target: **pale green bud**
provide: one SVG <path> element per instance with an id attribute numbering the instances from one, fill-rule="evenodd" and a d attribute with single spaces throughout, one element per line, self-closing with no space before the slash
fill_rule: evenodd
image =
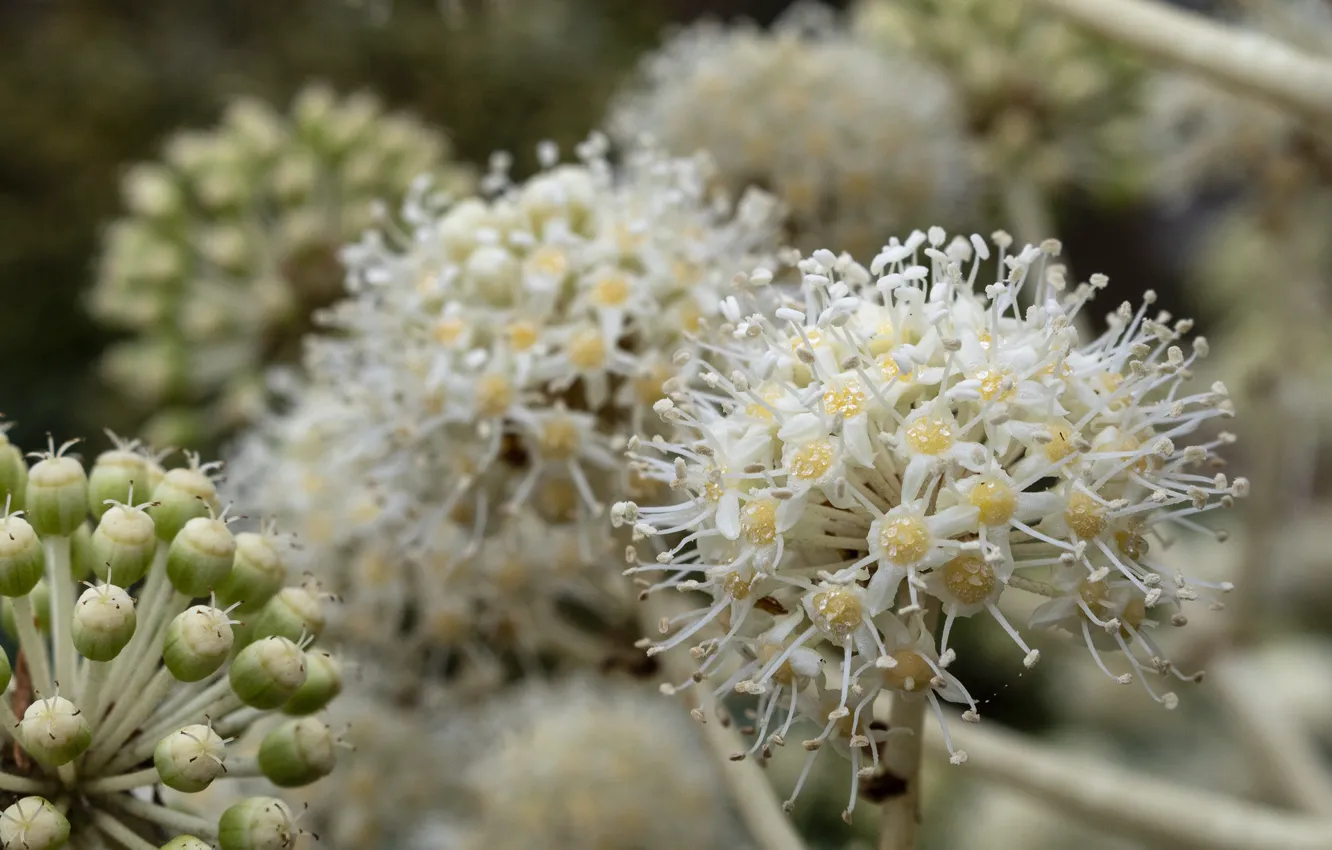
<path id="1" fill-rule="evenodd" d="M 190 519 L 208 516 L 210 507 L 215 513 L 220 509 L 216 489 L 211 479 L 202 471 L 192 468 L 178 468 L 167 471 L 152 492 L 152 500 L 158 504 L 148 509 L 156 525 L 156 533 L 160 540 L 171 541 Z"/>
<path id="2" fill-rule="evenodd" d="M 82 464 L 74 458 L 56 455 L 47 457 L 32 466 L 29 472 L 25 498 L 25 514 L 38 532 L 44 535 L 65 536 L 70 534 L 85 520 L 88 510 L 87 500 L 88 480 Z"/>
<path id="3" fill-rule="evenodd" d="M 3 430 L 0 430 L 0 506 L 8 500 L 10 510 L 19 510 L 23 508 L 29 474 L 28 466 L 20 449 L 9 442 Z"/>
<path id="4" fill-rule="evenodd" d="M 49 589 L 44 579 L 38 582 L 27 596 L 33 609 L 34 619 L 34 624 L 42 634 L 49 633 L 51 624 L 51 603 Z M 7 633 L 17 638 L 16 615 L 12 600 L 6 597 L 0 610 L 4 628 Z"/>
<path id="5" fill-rule="evenodd" d="M 199 605 L 190 608 L 175 617 L 168 626 L 163 647 L 163 662 L 174 678 L 183 682 L 200 681 L 220 669 L 230 655 L 234 642 L 232 622 L 225 611 L 208 605 Z"/>
<path id="6" fill-rule="evenodd" d="M 108 507 L 107 502 L 111 501 L 128 504 L 132 501 L 131 488 L 139 493 L 141 498 L 151 492 L 148 470 L 148 460 L 141 454 L 123 449 L 114 449 L 98 455 L 89 474 L 88 489 L 89 507 L 93 516 L 99 520 Z"/>
<path id="7" fill-rule="evenodd" d="M 182 835 L 174 838 L 170 841 L 160 847 L 159 850 L 213 850 L 213 846 L 194 836 Z"/>
<path id="8" fill-rule="evenodd" d="M 46 799 L 38 796 L 23 797 L 4 811 L 0 818 L 0 846 L 24 850 L 56 850 L 66 845 L 70 832 L 70 824 L 64 815 Z"/>
<path id="9" fill-rule="evenodd" d="M 286 567 L 276 546 L 264 535 L 251 532 L 243 532 L 236 535 L 236 549 L 232 572 L 228 578 L 217 590 L 217 598 L 224 606 L 240 602 L 250 611 L 267 603 L 283 586 L 286 580 Z"/>
<path id="10" fill-rule="evenodd" d="M 115 585 L 104 584 L 87 589 L 75 604 L 72 617 L 71 632 L 74 646 L 81 655 L 93 661 L 108 662 L 116 657 L 127 644 L 135 632 L 136 624 L 135 602 L 125 590 Z"/>
<path id="11" fill-rule="evenodd" d="M 205 517 L 195 517 L 187 522 L 171 542 L 168 552 L 167 567 L 168 578 L 177 591 L 191 597 L 205 596 L 227 579 L 232 569 L 236 545 L 234 536 L 224 521 Z"/>
<path id="12" fill-rule="evenodd" d="M 258 764 L 263 775 L 277 786 L 287 788 L 305 786 L 326 776 L 334 769 L 336 761 L 334 736 L 328 726 L 314 718 L 305 717 L 286 722 L 269 732 L 262 741 L 258 757 Z"/>
<path id="13" fill-rule="evenodd" d="M 84 752 L 91 743 L 92 731 L 89 722 L 74 703 L 62 697 L 56 696 L 36 701 L 28 707 L 19 725 L 19 738 L 24 749 L 38 761 L 50 767 L 56 767 L 72 761 Z"/>
<path id="14" fill-rule="evenodd" d="M 7 652 L 0 646 L 0 693 L 5 693 L 12 678 L 12 667 Z"/>
<path id="15" fill-rule="evenodd" d="M 23 596 L 31 593 L 44 574 L 45 557 L 43 544 L 36 531 L 24 517 L 12 515 L 0 519 L 0 595 L 11 597 Z"/>
<path id="16" fill-rule="evenodd" d="M 196 793 L 208 787 L 213 780 L 225 773 L 224 760 L 224 740 L 207 725 L 191 725 L 169 734 L 160 740 L 154 750 L 154 764 L 163 784 L 170 788 L 185 793 Z"/>
<path id="17" fill-rule="evenodd" d="M 123 505 L 112 505 L 102 516 L 92 535 L 92 553 L 94 574 L 104 581 L 112 575 L 119 584 L 127 587 L 133 585 L 145 576 L 152 562 L 158 543 L 152 517 L 142 509 Z"/>
<path id="18" fill-rule="evenodd" d="M 290 699 L 304 683 L 306 676 L 305 652 L 293 642 L 281 636 L 271 636 L 253 642 L 240 651 L 232 662 L 229 673 L 232 690 L 247 705 L 265 710 L 278 708 Z"/>
<path id="19" fill-rule="evenodd" d="M 291 811 L 285 803 L 275 798 L 257 797 L 250 798 L 232 806 L 224 812 L 219 822 L 219 841 L 221 850 L 293 850 L 299 835 Z"/>
<path id="20" fill-rule="evenodd" d="M 253 638 L 279 635 L 298 642 L 305 637 L 316 638 L 322 631 L 326 622 L 322 604 L 317 595 L 301 587 L 286 587 L 273 596 L 264 607 L 255 623 Z"/>
<path id="21" fill-rule="evenodd" d="M 342 690 L 342 670 L 340 662 L 327 652 L 307 652 L 306 657 L 307 676 L 304 683 L 283 707 L 283 712 L 290 715 L 305 715 L 324 709 Z"/>

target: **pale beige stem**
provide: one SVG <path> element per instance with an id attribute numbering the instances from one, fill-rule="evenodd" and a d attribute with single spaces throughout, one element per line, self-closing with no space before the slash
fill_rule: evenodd
<path id="1" fill-rule="evenodd" d="M 1027 794 L 1049 806 L 1118 835 L 1150 844 L 1181 850 L 1328 850 L 1332 847 L 1332 818 L 1287 813 L 1221 794 L 1185 787 L 1108 763 L 1104 758 L 1063 751 L 988 723 L 979 725 L 958 723 L 950 727 L 954 745 L 966 749 L 970 759 L 958 769 Z M 940 732 L 931 723 L 925 730 L 926 749 L 943 757 L 947 752 Z"/>
<path id="2" fill-rule="evenodd" d="M 1206 76 L 1231 90 L 1252 95 L 1316 118 L 1332 119 L 1332 63 L 1301 51 L 1277 39 L 1210 20 L 1199 14 L 1180 10 L 1152 0 L 1034 0 L 1086 28 L 1160 60 Z"/>
<path id="3" fill-rule="evenodd" d="M 719 764 L 719 772 L 729 788 L 733 800 L 752 837 L 763 850 L 805 850 L 804 842 L 786 814 L 765 772 L 758 761 L 751 758 L 733 762 L 732 756 L 746 751 L 748 746 L 738 729 L 719 714 L 719 706 L 705 682 L 683 692 L 700 718 L 703 735 Z M 640 606 L 640 620 L 646 633 L 656 635 L 658 621 L 685 611 L 684 599 L 657 592 Z M 656 656 L 669 679 L 676 683 L 688 680 L 697 668 L 685 644 Z"/>
<path id="4" fill-rule="evenodd" d="M 888 718 L 889 731 L 907 730 L 911 734 L 891 734 L 883 746 L 881 774 L 901 780 L 901 790 L 881 803 L 881 821 L 878 850 L 916 850 L 921 817 L 921 767 L 925 725 L 924 721 L 928 703 L 923 694 L 916 694 L 906 697 L 901 693 L 893 693 Z M 927 626 L 932 627 L 938 619 L 939 603 L 937 599 L 927 598 L 925 609 L 920 615 Z M 909 591 L 904 585 L 898 596 L 903 605 L 910 602 Z"/>

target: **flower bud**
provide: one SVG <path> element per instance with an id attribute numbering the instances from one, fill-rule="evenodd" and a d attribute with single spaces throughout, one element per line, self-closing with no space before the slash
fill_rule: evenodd
<path id="1" fill-rule="evenodd" d="M 74 645 L 79 653 L 90 660 L 104 662 L 114 659 L 128 643 L 136 628 L 135 602 L 125 590 L 115 585 L 104 584 L 86 590 L 74 605 L 71 630 Z"/>
<path id="2" fill-rule="evenodd" d="M 311 652 L 306 654 L 307 675 L 304 683 L 283 707 L 283 712 L 290 715 L 308 715 L 322 709 L 342 691 L 342 671 L 340 662 L 327 652 Z"/>
<path id="3" fill-rule="evenodd" d="M 258 756 L 258 764 L 263 775 L 277 786 L 287 788 L 305 786 L 328 775 L 335 767 L 336 761 L 334 736 L 328 726 L 312 718 L 307 717 L 285 722 L 264 736 Z"/>
<path id="4" fill-rule="evenodd" d="M 315 594 L 301 587 L 285 587 L 269 600 L 256 620 L 253 639 L 274 635 L 283 636 L 295 642 L 307 636 L 313 638 L 321 634 L 326 622 L 322 604 Z"/>
<path id="5" fill-rule="evenodd" d="M 100 454 L 95 461 L 89 474 L 88 489 L 89 507 L 93 516 L 99 520 L 108 509 L 107 500 L 129 504 L 131 500 L 131 484 L 141 497 L 151 492 L 148 480 L 148 460 L 137 452 L 121 449 L 115 449 Z"/>
<path id="6" fill-rule="evenodd" d="M 28 595 L 29 602 L 33 608 L 34 624 L 42 634 L 49 633 L 51 624 L 51 605 L 49 589 L 44 579 L 39 581 Z M 4 598 L 0 613 L 5 631 L 11 636 L 18 637 L 15 610 L 11 598 Z"/>
<path id="7" fill-rule="evenodd" d="M 56 767 L 68 763 L 83 753 L 91 743 L 92 733 L 89 723 L 75 704 L 67 699 L 56 696 L 36 701 L 28 707 L 19 725 L 19 737 L 24 749 L 38 761 L 49 767 Z"/>
<path id="8" fill-rule="evenodd" d="M 223 521 L 205 517 L 195 517 L 187 522 L 171 542 L 168 553 L 167 566 L 168 577 L 177 591 L 191 597 L 206 596 L 214 588 L 223 583 L 231 572 L 236 545 L 234 536 Z"/>
<path id="9" fill-rule="evenodd" d="M 232 572 L 226 581 L 216 588 L 218 601 L 225 605 L 229 605 L 240 602 L 249 610 L 257 609 L 269 601 L 283 586 L 286 580 L 286 567 L 277 549 L 269 539 L 263 535 L 251 532 L 244 532 L 235 536 L 236 548 Z"/>
<path id="10" fill-rule="evenodd" d="M 86 521 L 78 527 L 70 538 L 71 548 L 71 566 L 73 578 L 77 581 L 87 580 L 91 576 L 95 575 L 94 565 L 96 560 L 92 544 L 93 527 Z"/>
<path id="11" fill-rule="evenodd" d="M 112 505 L 102 516 L 92 536 L 93 568 L 96 576 L 105 582 L 110 574 L 122 586 L 131 586 L 145 576 L 150 566 L 158 543 L 152 518 L 143 510 L 123 505 Z"/>
<path id="12" fill-rule="evenodd" d="M 25 850 L 55 850 L 65 845 L 69 837 L 70 825 L 67 819 L 57 808 L 44 798 L 36 796 L 28 796 L 20 799 L 6 809 L 0 817 L 0 846 Z"/>
<path id="13" fill-rule="evenodd" d="M 9 441 L 3 430 L 0 430 L 0 506 L 8 500 L 10 510 L 19 510 L 23 508 L 29 474 L 28 467 L 21 451 Z"/>
<path id="14" fill-rule="evenodd" d="M 285 803 L 275 798 L 258 797 L 247 799 L 228 808 L 223 814 L 219 823 L 219 841 L 221 850 L 290 850 L 295 846 L 298 833 L 291 811 Z"/>
<path id="15" fill-rule="evenodd" d="M 24 517 L 11 515 L 0 520 L 0 595 L 8 597 L 24 596 L 31 592 L 43 576 L 45 561 L 44 547 L 35 530 Z"/>
<path id="16" fill-rule="evenodd" d="M 25 513 L 35 529 L 42 535 L 65 536 L 71 534 L 85 519 L 88 509 L 87 503 L 88 481 L 82 464 L 74 458 L 56 455 L 47 457 L 32 466 L 29 472 L 25 498 Z"/>
<path id="17" fill-rule="evenodd" d="M 163 662 L 174 678 L 183 682 L 200 681 L 220 669 L 230 655 L 234 642 L 231 620 L 223 610 L 207 605 L 199 605 L 190 608 L 175 617 L 168 626 L 163 647 Z"/>
<path id="18" fill-rule="evenodd" d="M 266 710 L 277 708 L 289 700 L 304 683 L 306 676 L 305 653 L 291 640 L 278 636 L 271 636 L 251 643 L 238 653 L 231 665 L 229 675 L 233 691 L 243 702 L 252 707 Z"/>
<path id="19" fill-rule="evenodd" d="M 12 678 L 12 667 L 7 652 L 0 646 L 0 693 L 5 693 Z"/>
<path id="20" fill-rule="evenodd" d="M 163 541 L 170 541 L 178 534 L 189 520 L 207 516 L 210 506 L 215 511 L 220 509 L 215 486 L 205 473 L 193 468 L 178 468 L 167 471 L 152 492 L 152 501 L 159 503 L 148 509 L 155 523 L 157 536 Z"/>
<path id="21" fill-rule="evenodd" d="M 158 850 L 213 850 L 213 846 L 195 836 L 181 835 L 162 845 Z"/>
<path id="22" fill-rule="evenodd" d="M 163 737 L 154 749 L 154 765 L 163 784 L 170 788 L 185 793 L 196 793 L 208 787 L 213 780 L 225 773 L 224 760 L 225 756 L 223 739 L 207 725 L 190 725 Z"/>

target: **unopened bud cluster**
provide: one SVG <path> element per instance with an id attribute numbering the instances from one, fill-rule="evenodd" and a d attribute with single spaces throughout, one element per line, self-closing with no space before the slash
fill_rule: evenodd
<path id="1" fill-rule="evenodd" d="M 448 161 L 448 139 L 409 116 L 389 114 L 369 93 L 342 97 L 318 83 L 301 91 L 286 116 L 259 100 L 244 97 L 232 103 L 216 130 L 181 132 L 167 141 L 161 162 L 139 164 L 127 172 L 122 190 L 128 215 L 110 226 L 90 307 L 99 320 L 137 335 L 109 352 L 104 369 L 121 390 L 157 414 L 150 425 L 155 441 L 173 443 L 212 439 L 250 420 L 264 407 L 263 368 L 276 361 L 295 361 L 311 310 L 340 297 L 344 273 L 335 254 L 340 245 L 374 223 L 376 204 L 399 202 L 415 178 L 427 173 L 457 192 L 470 192 L 469 173 Z"/>
<path id="2" fill-rule="evenodd" d="M 672 439 L 635 440 L 630 447 L 636 473 L 666 485 L 674 498 L 613 506 L 612 518 L 635 532 L 629 571 L 649 591 L 699 590 L 712 597 L 704 607 L 661 624 L 665 638 L 647 643 L 649 655 L 688 644 L 699 663 L 697 674 L 675 686 L 729 689 L 758 696 L 755 755 L 786 742 L 800 719 L 813 722 L 818 733 L 803 742 L 811 760 L 827 745 L 850 758 L 854 787 L 878 768 L 887 730 L 873 721 L 872 702 L 882 691 L 929 702 L 942 723 L 940 700 L 962 704 L 966 721 L 979 720 L 980 705 L 950 669 L 954 626 L 977 614 L 995 621 L 1026 668 L 1040 659 L 1002 604 L 1014 593 L 1044 597 L 1029 625 L 1060 627 L 1085 644 L 1093 662 L 1123 684 L 1135 679 L 1166 708 L 1178 701 L 1158 680 L 1181 677 L 1152 636 L 1155 629 L 1186 624 L 1186 602 L 1230 589 L 1192 580 L 1162 566 L 1159 550 L 1179 533 L 1208 533 L 1198 517 L 1247 493 L 1247 480 L 1225 476 L 1215 452 L 1233 439 L 1223 431 L 1191 442 L 1207 423 L 1233 414 L 1225 386 L 1194 387 L 1189 379 L 1208 346 L 1203 338 L 1184 343 L 1192 323 L 1152 309 L 1154 293 L 1137 309 L 1125 303 L 1107 317 L 1108 329 L 1094 340 L 1080 340 L 1075 319 L 1108 284 L 1101 274 L 1073 287 L 1053 262 L 1057 241 L 1016 250 L 1007 234 L 950 238 L 938 227 L 889 242 L 867 267 L 823 249 L 798 263 L 804 279 L 790 301 L 770 311 L 739 292 L 715 360 L 692 359 L 657 412 L 675 431 Z M 955 763 L 967 756 L 949 745 Z"/>
<path id="3" fill-rule="evenodd" d="M 285 545 L 269 531 L 234 533 L 218 501 L 212 466 L 189 455 L 189 465 L 168 469 L 136 442 L 118 441 L 88 468 L 70 452 L 73 442 L 34 456 L 30 467 L 7 440 L 0 443 L 0 596 L 4 596 L 5 626 L 19 646 L 13 659 L 0 652 L 0 717 L 18 745 L 0 755 L 0 791 L 16 795 L 0 817 L 0 845 L 27 850 L 164 847 L 173 850 L 289 850 L 300 832 L 293 811 L 277 798 L 249 798 L 229 808 L 219 820 L 168 808 L 152 800 L 155 786 L 196 794 L 223 777 L 262 776 L 282 788 L 310 784 L 333 770 L 335 737 L 315 716 L 341 691 L 337 660 L 310 647 L 324 626 L 323 595 L 314 586 L 286 587 Z M 226 745 L 269 710 L 291 716 L 266 733 L 257 759 L 229 759 Z"/>

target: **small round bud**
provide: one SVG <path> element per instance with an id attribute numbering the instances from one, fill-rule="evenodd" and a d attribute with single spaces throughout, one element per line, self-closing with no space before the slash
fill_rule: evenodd
<path id="1" fill-rule="evenodd" d="M 219 841 L 221 850 L 290 850 L 295 846 L 298 833 L 291 811 L 284 802 L 275 798 L 258 797 L 245 800 L 228 808 L 223 814 L 219 822 Z"/>
<path id="2" fill-rule="evenodd" d="M 197 469 L 189 468 L 178 468 L 167 471 L 152 492 L 152 500 L 158 504 L 148 509 L 155 523 L 157 536 L 164 541 L 171 541 L 191 519 L 207 517 L 210 506 L 215 511 L 219 510 L 216 488 L 207 475 Z"/>
<path id="3" fill-rule="evenodd" d="M 238 653 L 231 665 L 229 675 L 233 691 L 243 702 L 252 707 L 266 710 L 277 708 L 289 700 L 304 683 L 306 676 L 305 653 L 291 640 L 278 636 L 271 636 L 251 643 Z"/>
<path id="4" fill-rule="evenodd" d="M 5 692 L 12 678 L 12 667 L 7 652 L 0 646 L 0 693 Z"/>
<path id="5" fill-rule="evenodd" d="M 312 718 L 306 717 L 286 722 L 269 732 L 262 741 L 258 757 L 258 764 L 263 775 L 277 786 L 287 788 L 305 786 L 326 776 L 334 769 L 336 761 L 334 736 L 328 726 Z"/>
<path id="6" fill-rule="evenodd" d="M 93 661 L 109 661 L 116 657 L 128 643 L 136 628 L 135 602 L 125 590 L 115 585 L 104 584 L 86 590 L 74 605 L 71 629 L 74 646 L 81 655 Z"/>
<path id="7" fill-rule="evenodd" d="M 28 595 L 28 599 L 33 609 L 34 619 L 34 624 L 41 633 L 49 633 L 51 624 L 51 605 L 49 589 L 44 579 L 37 583 Z M 18 636 L 15 610 L 11 599 L 6 597 L 3 601 L 3 606 L 0 610 L 0 615 L 6 633 L 17 638 Z"/>
<path id="8" fill-rule="evenodd" d="M 182 835 L 174 838 L 165 844 L 161 845 L 160 850 L 213 850 L 213 846 L 194 836 Z"/>
<path id="9" fill-rule="evenodd" d="M 100 454 L 95 461 L 89 474 L 88 489 L 89 507 L 93 516 L 99 520 L 106 511 L 108 499 L 123 503 L 131 502 L 131 484 L 141 497 L 151 492 L 148 482 L 147 459 L 136 452 L 123 449 L 115 449 Z"/>
<path id="10" fill-rule="evenodd" d="M 24 517 L 11 515 L 0 519 L 0 595 L 11 597 L 23 596 L 31 593 L 44 574 L 45 558 L 43 545 L 35 530 Z"/>
<path id="11" fill-rule="evenodd" d="M 92 544 L 93 527 L 89 522 L 85 522 L 78 527 L 70 539 L 71 547 L 71 567 L 73 576 L 76 581 L 86 580 L 91 576 L 96 575 L 94 565 L 96 560 Z"/>
<path id="12" fill-rule="evenodd" d="M 218 601 L 225 605 L 241 602 L 248 610 L 259 608 L 269 601 L 283 586 L 287 577 L 286 567 L 277 549 L 266 536 L 251 532 L 243 532 L 235 536 L 236 548 L 232 572 L 226 581 L 216 588 Z"/>
<path id="13" fill-rule="evenodd" d="M 38 700 L 28 707 L 19 725 L 19 737 L 25 750 L 37 760 L 45 765 L 54 767 L 68 763 L 83 753 L 91 743 L 92 733 L 89 723 L 75 704 L 69 700 L 58 696 Z"/>
<path id="14" fill-rule="evenodd" d="M 123 586 L 133 585 L 145 576 L 151 564 L 157 545 L 153 519 L 143 510 L 122 505 L 114 505 L 104 512 L 92 536 L 93 571 L 104 582 L 110 573 Z"/>
<path id="15" fill-rule="evenodd" d="M 55 850 L 65 845 L 69 837 L 70 825 L 65 816 L 52 804 L 44 798 L 36 796 L 23 797 L 6 809 L 0 817 L 0 846 L 25 850 Z"/>
<path id="16" fill-rule="evenodd" d="M 175 617 L 168 626 L 163 647 L 163 662 L 174 678 L 183 682 L 196 682 L 208 677 L 221 668 L 231 653 L 234 643 L 231 619 L 223 610 L 205 604 L 190 608 Z"/>
<path id="17" fill-rule="evenodd" d="M 304 683 L 283 707 L 283 712 L 290 715 L 307 715 L 321 710 L 342 691 L 342 671 L 340 662 L 327 652 L 308 652 L 306 656 L 307 675 Z"/>
<path id="18" fill-rule="evenodd" d="M 225 581 L 231 571 L 236 546 L 234 536 L 223 521 L 205 517 L 197 517 L 189 520 L 171 542 L 168 552 L 167 573 L 172 584 L 180 593 L 193 597 L 206 596 L 213 589 Z"/>
<path id="19" fill-rule="evenodd" d="M 223 739 L 207 725 L 190 725 L 163 737 L 154 749 L 154 765 L 163 784 L 170 788 L 185 793 L 196 793 L 205 789 L 218 777 L 225 773 L 224 760 L 225 756 Z"/>
<path id="20" fill-rule="evenodd" d="M 254 638 L 279 635 L 297 642 L 304 637 L 318 637 L 326 623 L 322 603 L 315 594 L 301 587 L 286 587 L 270 599 L 255 622 Z"/>
<path id="21" fill-rule="evenodd" d="M 82 464 L 74 458 L 56 455 L 41 460 L 30 468 L 25 497 L 25 513 L 36 530 L 43 535 L 65 536 L 71 534 L 84 520 L 88 511 L 87 500 L 88 480 Z"/>
<path id="22" fill-rule="evenodd" d="M 4 504 L 7 498 L 11 510 L 19 510 L 23 508 L 29 474 L 28 467 L 21 451 L 9 441 L 3 430 L 0 430 L 0 505 Z"/>

